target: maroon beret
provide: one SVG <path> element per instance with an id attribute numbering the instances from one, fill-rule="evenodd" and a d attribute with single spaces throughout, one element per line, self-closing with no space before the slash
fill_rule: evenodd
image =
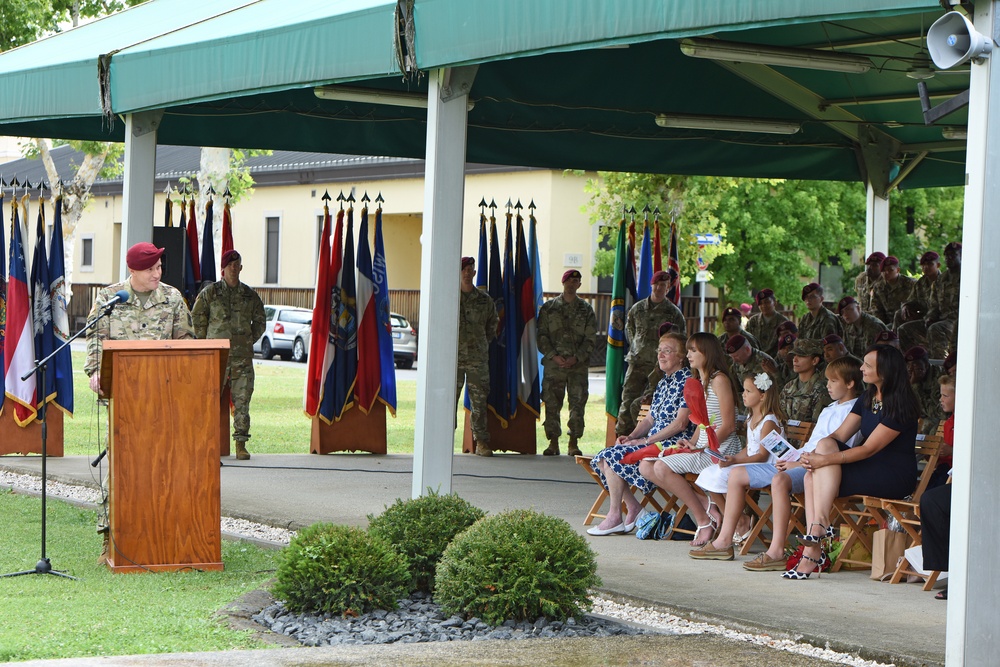
<path id="1" fill-rule="evenodd" d="M 742 319 L 743 314 L 738 308 L 730 307 L 726 308 L 722 316 L 723 320 L 728 317 L 735 317 L 738 319 Z"/>
<path id="2" fill-rule="evenodd" d="M 853 305 L 857 303 L 855 299 L 851 296 L 845 296 L 838 302 L 837 311 L 840 315 L 847 306 Z"/>
<path id="3" fill-rule="evenodd" d="M 910 348 L 905 352 L 904 359 L 908 362 L 910 361 L 925 360 L 929 358 L 928 351 L 922 346 L 918 345 Z"/>
<path id="4" fill-rule="evenodd" d="M 789 346 L 793 346 L 797 339 L 796 335 L 792 333 L 784 334 L 779 340 L 778 345 L 779 350 Z"/>
<path id="5" fill-rule="evenodd" d="M 822 339 L 823 346 L 827 346 L 825 345 L 839 344 L 843 343 L 843 339 L 838 335 L 834 334 L 831 334 Z"/>
<path id="6" fill-rule="evenodd" d="M 126 264 L 129 269 L 136 270 L 147 270 L 154 266 L 166 250 L 158 247 L 148 242 L 142 242 L 134 245 L 127 251 L 126 260 Z"/>
<path id="7" fill-rule="evenodd" d="M 790 320 L 785 320 L 779 324 L 776 328 L 777 332 L 785 331 L 786 333 L 790 333 L 797 334 L 798 329 L 794 322 Z"/>
<path id="8" fill-rule="evenodd" d="M 892 341 L 898 341 L 898 337 L 896 333 L 890 330 L 885 330 L 887 331 L 882 331 L 875 335 L 874 343 L 886 343 Z"/>
<path id="9" fill-rule="evenodd" d="M 769 288 L 766 288 L 759 291 L 754 299 L 759 306 L 762 300 L 769 298 L 774 299 L 775 297 L 773 290 Z"/>
<path id="10" fill-rule="evenodd" d="M 814 282 L 807 285 L 802 288 L 802 299 L 804 300 L 808 295 L 817 290 L 822 291 L 822 287 L 817 283 Z"/>
<path id="11" fill-rule="evenodd" d="M 950 251 L 957 251 L 961 252 L 962 248 L 962 242 L 951 242 L 946 245 L 944 250 L 946 253 Z"/>
<path id="12" fill-rule="evenodd" d="M 734 353 L 740 350 L 747 342 L 746 338 L 740 334 L 735 334 L 728 339 L 725 346 L 725 351 L 730 354 Z"/>
<path id="13" fill-rule="evenodd" d="M 939 261 L 940 257 L 938 253 L 934 251 L 927 251 L 920 257 L 919 262 L 920 264 L 931 262 Z"/>
<path id="14" fill-rule="evenodd" d="M 661 324 L 658 329 L 658 336 L 662 337 L 664 335 L 674 330 L 676 326 L 671 322 L 668 321 Z"/>
<path id="15" fill-rule="evenodd" d="M 887 256 L 881 263 L 881 269 L 884 270 L 888 267 L 893 266 L 899 266 L 899 261 L 897 257 L 893 256 Z"/>
<path id="16" fill-rule="evenodd" d="M 946 373 L 955 369 L 957 365 L 957 357 L 955 352 L 953 351 L 944 359 L 942 367 Z"/>
<path id="17" fill-rule="evenodd" d="M 650 280 L 650 285 L 653 285 L 657 283 L 671 278 L 670 274 L 666 271 L 661 270 L 653 273 L 653 274 Z"/>
<path id="18" fill-rule="evenodd" d="M 561 282 L 564 283 L 568 280 L 572 278 L 583 278 L 579 270 L 573 269 L 569 269 L 562 274 Z"/>
<path id="19" fill-rule="evenodd" d="M 475 264 L 475 258 L 468 256 L 461 258 L 461 270 L 469 266 Z"/>
<path id="20" fill-rule="evenodd" d="M 237 250 L 231 249 L 223 253 L 221 257 L 220 268 L 225 269 L 227 265 L 233 261 L 241 262 L 241 256 Z"/>
<path id="21" fill-rule="evenodd" d="M 884 253 L 877 251 L 870 254 L 866 260 L 865 264 L 870 264 L 874 262 L 880 264 L 887 257 Z"/>

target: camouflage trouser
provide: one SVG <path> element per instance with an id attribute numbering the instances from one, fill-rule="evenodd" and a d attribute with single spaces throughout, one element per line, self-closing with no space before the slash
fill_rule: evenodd
<path id="1" fill-rule="evenodd" d="M 922 320 L 914 320 L 902 324 L 897 331 L 901 350 L 905 353 L 906 351 L 915 346 L 919 346 L 928 347 L 927 327 Z"/>
<path id="2" fill-rule="evenodd" d="M 461 400 L 463 385 L 467 384 L 469 393 L 471 413 L 471 431 L 476 442 L 488 445 L 490 441 L 487 420 L 487 400 L 489 392 L 489 364 L 485 361 L 481 363 L 459 363 L 456 386 L 456 404 Z"/>
<path id="3" fill-rule="evenodd" d="M 233 439 L 238 442 L 246 442 L 250 437 L 250 421 L 249 406 L 254 389 L 255 377 L 252 358 L 236 358 L 230 357 L 227 375 L 233 407 Z"/>
<path id="4" fill-rule="evenodd" d="M 648 384 L 648 376 L 653 368 L 653 364 L 643 365 L 636 363 L 630 363 L 626 372 L 622 390 L 622 394 L 616 430 L 616 435 L 628 435 L 635 429 L 637 421 L 631 409 L 633 401 L 642 397 Z"/>
<path id="5" fill-rule="evenodd" d="M 943 320 L 929 325 L 927 332 L 927 341 L 931 358 L 936 359 L 944 359 L 953 345 L 957 329 L 955 321 L 951 320 Z"/>
<path id="6" fill-rule="evenodd" d="M 580 363 L 576 369 L 568 370 L 553 366 L 546 366 L 543 379 L 541 399 L 545 404 L 545 413 L 544 428 L 546 439 L 551 440 L 561 436 L 560 413 L 562 408 L 564 394 L 568 395 L 569 410 L 568 429 L 569 436 L 575 440 L 583 436 L 585 408 L 589 397 L 588 368 L 585 363 Z"/>

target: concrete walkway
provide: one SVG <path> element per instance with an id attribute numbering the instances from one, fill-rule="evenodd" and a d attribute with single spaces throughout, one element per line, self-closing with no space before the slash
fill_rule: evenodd
<path id="1" fill-rule="evenodd" d="M 898 665 L 943 665 L 946 606 L 916 584 L 893 585 L 871 581 L 867 572 L 842 572 L 804 581 L 784 581 L 778 573 L 750 573 L 735 562 L 706 562 L 689 559 L 687 542 L 649 542 L 626 536 L 586 538 L 598 556 L 599 572 L 606 593 L 669 608 L 681 616 L 721 623 L 731 628 L 765 632 L 779 638 L 803 639 L 812 643 Z M 410 497 L 412 456 L 333 455 L 257 455 L 243 463 L 227 457 L 221 471 L 223 515 L 294 529 L 319 521 L 365 526 L 370 513 L 377 514 L 395 499 Z M 493 513 L 507 509 L 528 507 L 565 519 L 584 536 L 583 518 L 599 489 L 570 457 L 499 455 L 489 459 L 461 454 L 455 458 L 453 490 L 473 504 Z M 96 485 L 96 475 L 85 457 L 69 457 L 48 460 L 49 479 L 76 484 Z M 40 457 L 0 457 L 0 468 L 23 473 L 40 474 Z"/>

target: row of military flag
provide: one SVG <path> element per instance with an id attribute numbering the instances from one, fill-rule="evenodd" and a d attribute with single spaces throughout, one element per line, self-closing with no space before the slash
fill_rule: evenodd
<path id="1" fill-rule="evenodd" d="M 534 201 L 529 206 L 529 231 L 526 240 L 521 201 L 513 206 L 508 202 L 504 249 L 501 256 L 495 215 L 496 203 L 490 203 L 491 213 L 487 221 L 485 198 L 480 202 L 481 210 L 476 286 L 487 292 L 496 306 L 499 321 L 497 337 L 491 341 L 489 349 L 490 391 L 488 397 L 488 408 L 504 427 L 516 416 L 519 406 L 524 406 L 536 419 L 540 412 L 540 388 L 543 372 L 537 347 L 537 315 L 543 301 Z M 464 405 L 470 407 L 467 390 Z"/>
<path id="2" fill-rule="evenodd" d="M 217 282 L 215 251 L 214 246 L 214 200 L 211 196 L 206 203 L 201 246 L 199 252 L 199 236 L 197 226 L 195 197 L 188 200 L 185 194 L 180 203 L 180 211 L 179 228 L 185 231 L 185 274 L 183 292 L 188 304 L 192 305 L 203 282 Z M 222 246 L 220 257 L 234 248 L 231 207 L 227 196 L 224 206 L 221 239 Z M 168 195 L 165 204 L 164 221 L 165 227 L 173 227 L 173 209 L 174 203 Z"/>
<path id="3" fill-rule="evenodd" d="M 346 213 L 342 203 L 333 228 L 328 202 L 331 198 L 327 192 L 324 196 L 324 212 L 306 379 L 304 410 L 309 417 L 317 417 L 329 424 L 341 420 L 347 411 L 356 407 L 366 414 L 374 407 L 376 401 L 382 401 L 394 417 L 396 406 L 396 387 L 388 288 L 382 226 L 381 194 L 375 200 L 374 256 L 368 242 L 369 214 L 367 193 L 363 196 L 356 259 L 354 240 L 354 196 L 337 198 L 348 203 Z"/>
<path id="4" fill-rule="evenodd" d="M 659 208 L 654 209 L 653 234 L 651 239 L 648 205 L 644 210 L 643 229 L 641 244 L 636 257 L 636 230 L 634 216 L 636 211 L 634 207 L 623 211 L 623 215 L 618 227 L 611 305 L 607 337 L 606 360 L 606 413 L 613 418 L 618 418 L 622 389 L 627 368 L 626 358 L 629 351 L 629 342 L 625 334 L 625 327 L 628 313 L 634 303 L 649 296 L 651 291 L 650 283 L 654 273 L 663 270 L 659 217 Z M 677 241 L 677 225 L 671 222 L 667 258 L 667 270 L 672 270 L 679 275 L 679 255 Z M 679 281 L 675 281 L 666 298 L 679 307 L 681 299 Z M 632 219 L 626 222 L 626 217 L 630 212 Z"/>
<path id="5" fill-rule="evenodd" d="M 33 255 L 26 246 L 29 197 L 26 193 L 19 201 L 14 195 L 10 202 L 9 253 L 5 255 L 6 244 L 3 227 L 0 223 L 0 355 L 4 374 L 0 381 L 0 411 L 11 409 L 15 423 L 23 427 L 35 420 L 42 401 L 49 402 L 72 416 L 74 405 L 72 357 L 69 347 L 63 349 L 47 366 L 43 386 L 37 374 L 22 380 L 22 376 L 31 371 L 37 362 L 53 353 L 70 335 L 67 309 L 68 297 L 65 275 L 61 197 L 55 197 L 51 240 L 46 244 L 45 199 L 39 197 L 34 250 Z M 0 190 L 0 212 L 3 212 L 4 194 Z"/>

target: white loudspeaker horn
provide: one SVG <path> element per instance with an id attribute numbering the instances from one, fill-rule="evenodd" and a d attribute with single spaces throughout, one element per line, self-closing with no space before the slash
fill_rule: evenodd
<path id="1" fill-rule="evenodd" d="M 940 18 L 927 30 L 927 46 L 931 59 L 939 69 L 949 69 L 969 61 L 988 57 L 993 45 L 992 39 L 979 33 L 971 22 L 961 13 L 952 10 Z"/>

